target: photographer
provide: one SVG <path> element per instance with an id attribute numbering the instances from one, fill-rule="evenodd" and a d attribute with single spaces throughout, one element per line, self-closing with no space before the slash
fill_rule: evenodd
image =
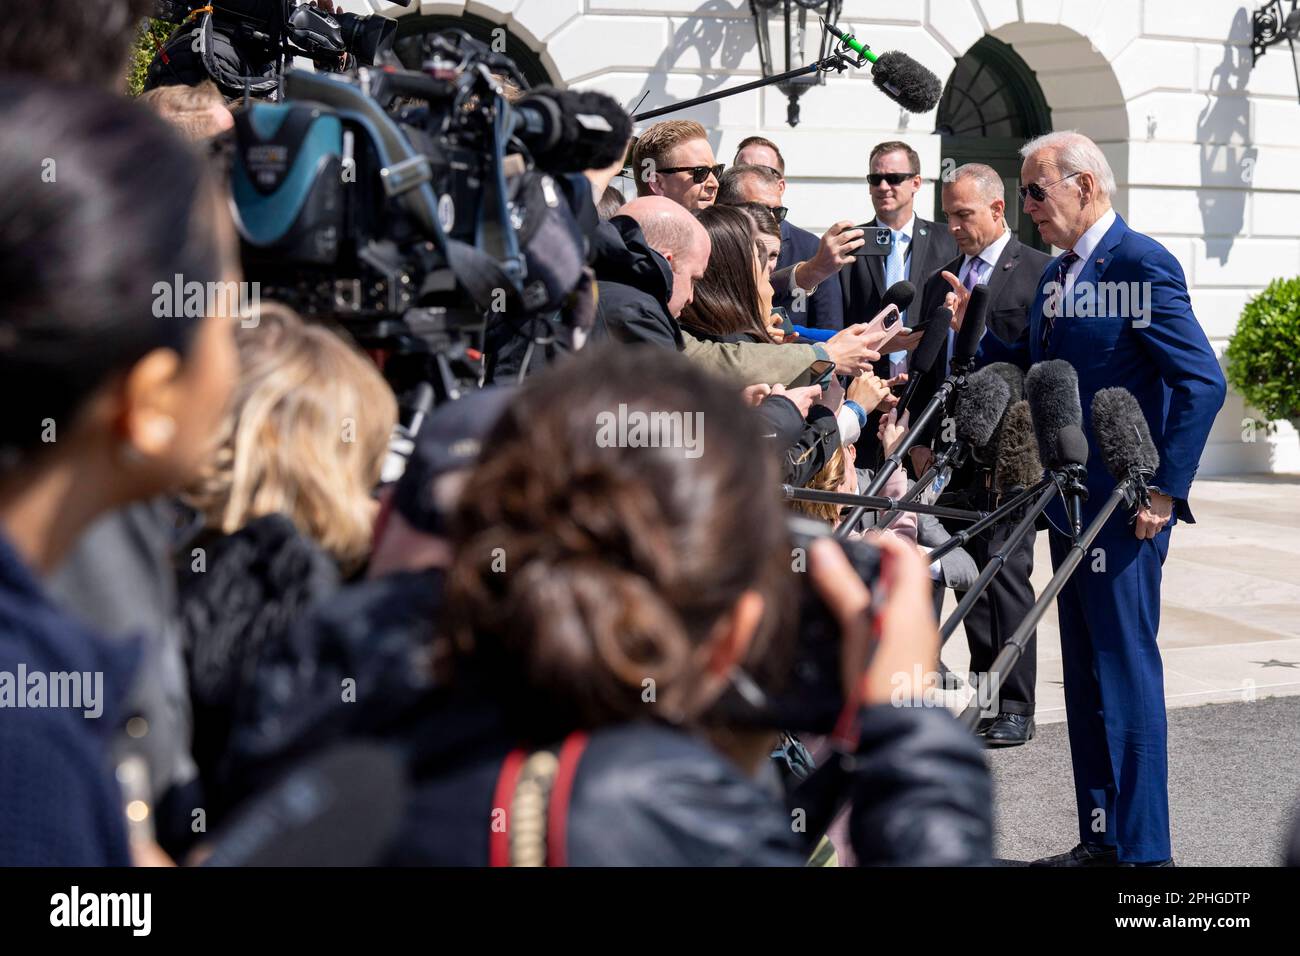
<path id="1" fill-rule="evenodd" d="M 765 681 L 789 667 L 796 639 L 779 610 L 792 602 L 789 548 L 772 462 L 751 452 L 760 439 L 756 422 L 731 390 L 670 353 L 606 348 L 574 357 L 527 382 L 494 430 L 458 504 L 446 613 L 423 670 L 427 688 L 395 713 L 388 693 L 374 692 L 347 706 L 375 737 L 404 748 L 417 788 L 389 861 L 402 864 L 473 865 L 507 861 L 530 849 L 517 844 L 502 857 L 494 809 L 508 808 L 510 834 L 526 831 L 502 771 L 567 766 L 554 806 L 564 841 L 545 849 L 547 862 L 580 865 L 801 865 L 820 835 L 794 832 L 790 808 L 712 746 L 699 721 L 744 669 Z M 834 796 L 853 805 L 854 844 L 865 863 L 957 864 L 989 862 L 991 848 L 990 787 L 979 748 L 943 709 L 891 705 L 900 678 L 934 670 L 938 644 L 924 563 L 913 549 L 883 541 L 888 601 L 874 609 L 866 587 L 833 543 L 813 547 L 811 579 L 840 624 L 847 700 L 845 744 L 856 756 Z M 605 447 L 597 435 L 601 414 L 624 404 L 631 410 L 701 415 L 701 456 L 680 447 Z M 881 639 L 866 669 L 873 613 L 880 614 Z M 300 705 L 282 683 L 279 705 L 297 713 Z M 538 757 L 537 747 L 560 747 L 560 758 Z M 339 690 L 322 686 L 337 711 Z"/>

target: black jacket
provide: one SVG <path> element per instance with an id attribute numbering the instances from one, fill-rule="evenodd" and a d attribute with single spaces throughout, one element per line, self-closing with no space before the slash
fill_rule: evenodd
<path id="1" fill-rule="evenodd" d="M 285 641 L 292 625 L 313 605 L 325 599 L 340 586 L 340 573 L 334 561 L 312 541 L 301 534 L 287 517 L 277 514 L 256 519 L 232 535 L 200 537 L 192 546 L 204 549 L 202 566 L 189 560 L 179 563 L 179 608 L 194 716 L 194 754 L 212 814 L 229 806 L 219 774 L 236 712 L 252 689 L 263 657 Z"/>
<path id="2" fill-rule="evenodd" d="M 616 216 L 597 227 L 593 241 L 593 266 L 597 281 L 597 315 L 593 335 L 593 342 L 608 338 L 627 343 L 645 343 L 676 350 L 685 348 L 681 328 L 669 311 L 668 303 L 673 290 L 673 276 L 668 262 L 649 246 L 637 222 L 626 216 Z"/>
<path id="3" fill-rule="evenodd" d="M 839 330 L 844 327 L 843 301 L 839 274 L 825 280 L 805 301 L 806 314 L 799 314 L 792 291 L 785 290 L 774 295 L 773 304 L 790 309 L 793 321 L 798 324 L 815 328 Z M 815 257 L 820 243 L 817 236 L 784 220 L 780 223 L 781 247 L 776 269 L 782 270 Z"/>
<path id="4" fill-rule="evenodd" d="M 991 861 L 991 788 L 982 750 L 943 709 L 882 706 L 862 712 L 862 745 L 854 769 L 828 764 L 814 787 L 795 789 L 786 800 L 751 779 L 700 737 L 646 720 L 594 732 L 578 766 L 568 820 L 567 860 L 573 865 L 802 865 L 816 841 L 815 825 L 828 821 L 850 799 L 854 806 L 854 837 L 861 859 L 877 864 L 981 864 Z M 436 571 L 371 581 L 343 590 L 298 627 L 257 674 L 258 691 L 231 741 L 243 793 L 266 785 L 278 769 L 345 737 L 362 737 L 395 745 L 405 755 L 414 785 L 405 820 L 386 860 L 399 865 L 486 865 L 497 781 L 503 759 L 526 734 L 471 669 L 463 667 L 452 685 L 435 685 L 429 660 L 442 583 Z M 341 701 L 340 677 L 356 680 L 356 702 Z M 799 833 L 791 824 L 792 809 L 804 810 L 811 828 Z"/>
<path id="5" fill-rule="evenodd" d="M 1036 294 L 1039 281 L 1052 257 L 1023 244 L 1012 234 L 987 280 L 988 298 L 985 329 L 1008 343 L 1017 341 L 1028 324 L 1028 313 Z M 941 306 L 951 287 L 940 273 L 946 270 L 958 276 L 965 257 L 959 253 L 933 274 L 923 287 L 919 286 L 920 315 L 930 315 Z M 910 404 L 914 418 L 925 407 L 949 372 L 942 355 L 930 372 L 922 377 Z M 937 432 L 937 419 L 923 438 L 925 444 Z"/>

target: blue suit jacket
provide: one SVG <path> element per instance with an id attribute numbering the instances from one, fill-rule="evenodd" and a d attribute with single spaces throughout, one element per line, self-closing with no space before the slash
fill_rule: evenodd
<path id="1" fill-rule="evenodd" d="M 810 327 L 839 331 L 844 327 L 842 294 L 839 275 L 835 274 L 820 284 L 815 292 L 807 298 L 807 314 L 791 313 L 793 322 Z M 812 258 L 818 252 L 819 240 L 815 235 L 783 220 L 780 224 L 781 234 L 781 249 L 776 269 L 782 269 Z M 788 293 L 775 296 L 772 304 L 790 309 L 793 299 Z"/>
<path id="2" fill-rule="evenodd" d="M 1023 368 L 1046 359 L 1065 359 L 1076 369 L 1090 453 L 1086 520 L 1091 520 L 1116 484 L 1106 470 L 1091 429 L 1091 400 L 1099 389 L 1123 386 L 1135 396 L 1145 416 L 1161 460 L 1152 484 L 1175 499 L 1175 513 L 1185 521 L 1193 521 L 1186 502 L 1209 431 L 1226 395 L 1226 383 L 1215 356 L 1191 306 L 1183 271 L 1177 260 L 1158 242 L 1133 230 L 1119 216 L 1085 264 L 1073 289 L 1075 313 L 1057 318 L 1046 349 L 1042 343 L 1046 286 L 1055 281 L 1060 258 L 1050 262 L 1039 281 L 1026 332 L 1014 343 L 1005 343 L 989 331 L 981 340 L 980 362 L 1009 361 Z M 1124 315 L 1115 314 L 1114 300 L 1101 295 L 1100 283 L 1120 283 L 1141 293 Z M 1090 288 L 1098 294 L 1091 318 L 1082 314 Z"/>

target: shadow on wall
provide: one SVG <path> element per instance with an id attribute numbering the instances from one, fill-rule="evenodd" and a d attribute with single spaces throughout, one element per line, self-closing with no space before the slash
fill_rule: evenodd
<path id="1" fill-rule="evenodd" d="M 1197 141 L 1200 145 L 1201 185 L 1198 194 L 1208 258 L 1217 258 L 1221 264 L 1226 264 L 1233 244 L 1244 224 L 1246 201 L 1259 150 L 1252 145 L 1246 84 L 1253 66 L 1250 47 L 1224 43 L 1222 59 L 1212 76 L 1206 105 L 1198 116 Z M 1226 35 L 1249 35 L 1249 13 L 1244 7 L 1237 10 L 1231 30 Z"/>
<path id="2" fill-rule="evenodd" d="M 738 81 L 731 72 L 739 68 L 744 56 L 757 42 L 753 21 L 749 18 L 709 18 L 714 13 L 735 14 L 736 6 L 724 0 L 708 0 L 675 31 L 667 47 L 657 60 L 639 91 L 626 106 L 631 112 L 643 112 L 670 105 L 676 98 L 667 94 L 668 76 L 682 56 L 693 49 L 697 53 L 700 70 L 708 71 L 699 76 L 699 89 L 690 96 L 704 95 Z M 716 131 L 719 124 L 720 104 L 715 102 L 667 115 L 659 119 L 689 118 L 701 123 L 709 132 L 711 145 L 716 151 L 722 135 Z"/>

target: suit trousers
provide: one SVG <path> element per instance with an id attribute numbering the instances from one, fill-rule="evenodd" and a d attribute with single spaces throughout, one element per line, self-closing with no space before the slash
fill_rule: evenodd
<path id="1" fill-rule="evenodd" d="M 1005 563 L 973 606 L 963 622 L 970 652 L 970 670 L 973 675 L 986 673 L 1009 638 L 1024 620 L 1036 599 L 1030 579 L 1033 571 L 1035 534 L 1031 533 L 1007 554 Z M 1012 670 L 1003 676 L 997 708 L 999 712 L 1032 716 L 1035 708 L 1036 664 L 1036 631 L 1031 635 L 1022 655 Z M 967 544 L 967 549 L 981 571 L 988 565 L 993 555 L 1003 546 L 1023 514 L 999 523 Z"/>
<path id="2" fill-rule="evenodd" d="M 1170 858 L 1167 776 L 1167 736 L 1162 663 L 1156 641 L 1159 625 L 1162 566 L 1169 546 L 1170 525 L 1151 540 L 1136 540 L 1131 524 L 1115 517 L 1097 538 L 1057 598 L 1068 728 L 1081 841 L 1116 847 L 1120 862 L 1155 862 Z M 1052 530 L 1049 535 L 1054 568 L 1065 558 L 1070 540 Z"/>

